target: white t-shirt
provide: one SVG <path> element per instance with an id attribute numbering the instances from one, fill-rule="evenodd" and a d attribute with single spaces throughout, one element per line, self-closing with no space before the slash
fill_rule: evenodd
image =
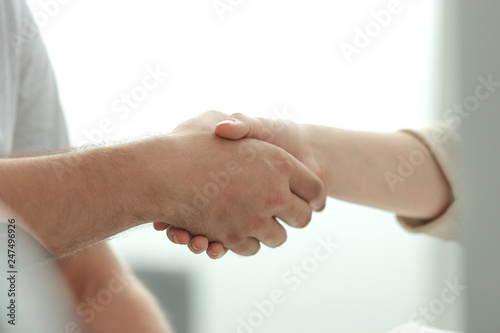
<path id="1" fill-rule="evenodd" d="M 24 0 L 0 0 L 0 156 L 18 151 L 28 152 L 67 147 L 68 143 L 65 121 L 62 113 L 53 72 L 46 50 L 35 23 Z M 73 322 L 73 308 L 63 299 L 61 286 L 64 282 L 53 266 L 32 264 L 46 261 L 50 256 L 42 247 L 20 228 L 16 228 L 16 268 L 18 272 L 16 276 L 16 315 L 15 326 L 8 323 L 7 309 L 3 306 L 0 332 L 14 332 L 18 333 L 37 332 L 62 332 L 65 324 Z M 13 298 L 7 297 L 8 281 L 4 277 L 0 282 L 0 304 L 7 305 Z M 7 254 L 7 223 L 0 223 L 0 251 Z M 0 204 L 0 222 L 4 222 L 15 215 Z M 7 260 L 1 260 L 0 267 L 3 278 L 8 270 Z M 51 307 L 43 306 L 44 303 L 33 300 L 50 300 Z"/>
<path id="2" fill-rule="evenodd" d="M 6 154 L 16 151 L 35 151 L 58 148 L 68 146 L 68 140 L 65 121 L 61 109 L 55 79 L 47 53 L 35 22 L 24 0 L 0 0 L 0 145 L 0 154 Z"/>

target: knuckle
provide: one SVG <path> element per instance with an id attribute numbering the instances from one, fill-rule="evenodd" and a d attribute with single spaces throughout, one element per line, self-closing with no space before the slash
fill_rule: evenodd
<path id="1" fill-rule="evenodd" d="M 312 181 L 312 185 L 310 188 L 311 201 L 325 201 L 326 197 L 326 191 L 324 187 L 324 184 L 318 179 L 316 179 Z"/>
<path id="2" fill-rule="evenodd" d="M 230 115 L 231 118 L 242 119 L 246 116 L 244 115 L 243 114 L 238 112 L 239 113 L 234 113 Z"/>
<path id="3" fill-rule="evenodd" d="M 275 119 L 267 119 L 265 120 L 261 118 L 257 118 L 255 121 L 258 126 L 259 130 L 258 137 L 261 140 L 271 142 L 273 139 L 277 125 L 276 124 L 277 120 Z"/>
<path id="4" fill-rule="evenodd" d="M 237 247 L 241 242 L 241 238 L 235 234 L 227 234 L 223 242 L 224 247 L 231 249 Z"/>
<path id="5" fill-rule="evenodd" d="M 285 230 L 283 230 L 274 238 L 276 239 L 275 243 L 271 244 L 270 247 L 274 248 L 278 247 L 282 245 L 286 242 L 287 238 L 287 234 Z"/>
<path id="6" fill-rule="evenodd" d="M 268 207 L 280 207 L 286 204 L 286 197 L 284 193 L 280 190 L 272 190 L 266 195 L 265 202 Z"/>
<path id="7" fill-rule="evenodd" d="M 294 165 L 291 158 L 283 151 L 281 150 L 276 150 L 276 153 L 274 157 L 274 162 L 275 166 L 278 170 L 280 172 L 287 174 L 291 172 L 294 168 Z"/>
<path id="8" fill-rule="evenodd" d="M 312 218 L 312 212 L 313 211 L 309 210 L 308 214 L 303 217 L 304 218 L 299 219 L 297 224 L 297 228 L 303 228 L 307 226 L 310 222 Z"/>
<path id="9" fill-rule="evenodd" d="M 266 229 L 267 225 L 267 222 L 262 218 L 257 218 L 250 222 L 251 223 L 246 224 L 247 228 L 246 227 L 248 233 L 253 233 L 261 231 Z"/>
<path id="10" fill-rule="evenodd" d="M 252 241 L 248 241 L 238 246 L 231 250 L 236 253 L 243 256 L 251 256 L 255 254 L 259 251 L 260 247 L 260 243 L 254 239 L 253 243 Z"/>
<path id="11" fill-rule="evenodd" d="M 248 249 L 248 255 L 255 255 L 260 249 L 260 244 L 259 242 L 255 242 L 255 245 L 250 245 Z"/>

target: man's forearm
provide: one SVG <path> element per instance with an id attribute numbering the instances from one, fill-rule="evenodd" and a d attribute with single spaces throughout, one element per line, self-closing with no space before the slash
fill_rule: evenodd
<path id="1" fill-rule="evenodd" d="M 309 132 L 313 133 L 311 145 L 316 152 L 318 161 L 324 165 L 326 188 L 329 195 L 340 199 L 388 210 L 406 217 L 421 219 L 431 219 L 441 213 L 449 204 L 451 200 L 451 193 L 449 185 L 441 170 L 430 151 L 424 152 L 427 148 L 417 139 L 406 133 L 374 133 L 351 131 L 311 125 L 305 125 Z M 398 175 L 398 168 L 401 162 L 400 156 L 408 160 L 411 153 L 417 151 L 423 152 L 418 156 L 423 156 L 423 162 L 419 165 L 414 167 L 413 173 L 400 182 L 393 186 L 386 180 L 386 171 Z"/>
<path id="2" fill-rule="evenodd" d="M 2 188 L 0 199 L 21 215 L 25 228 L 54 255 L 63 255 L 82 248 L 138 224 L 142 222 L 134 209 L 139 203 L 134 201 L 142 197 L 137 191 L 142 187 L 132 188 L 130 180 L 139 180 L 141 172 L 129 173 L 134 169 L 134 157 L 122 146 L 108 148 L 100 148 L 87 151 L 56 155 L 28 158 L 0 159 L 0 181 Z"/>

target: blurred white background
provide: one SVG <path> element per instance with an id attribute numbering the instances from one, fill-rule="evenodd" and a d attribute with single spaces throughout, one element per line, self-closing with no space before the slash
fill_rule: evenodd
<path id="1" fill-rule="evenodd" d="M 268 117 L 285 116 L 292 120 L 346 128 L 376 131 L 394 131 L 404 127 L 418 128 L 429 122 L 435 109 L 438 89 L 439 0 L 400 1 L 400 12 L 348 62 L 341 50 L 341 42 L 352 44 L 358 27 L 363 29 L 374 21 L 371 12 L 386 9 L 391 1 L 369 0 L 347 1 L 317 0 L 305 1 L 224 0 L 219 2 L 231 7 L 222 20 L 211 0 L 197 1 L 149 0 L 76 0 L 60 1 L 30 0 L 53 62 L 73 144 L 77 145 L 90 136 L 96 140 L 113 141 L 170 131 L 183 120 L 210 109 Z M 262 322 L 239 332 L 384 332 L 413 319 L 423 319 L 420 308 L 428 308 L 445 287 L 444 280 L 454 281 L 459 267 L 451 255 L 459 249 L 457 245 L 407 233 L 398 225 L 393 214 L 330 199 L 325 212 L 316 215 L 305 230 L 288 229 L 288 243 L 277 249 L 263 248 L 256 256 L 247 258 L 229 254 L 216 262 L 203 255 L 194 255 L 185 248 L 171 244 L 163 233 L 155 232 L 150 225 L 118 236 L 111 243 L 131 266 L 152 267 L 191 274 L 194 289 L 186 296 L 191 306 L 191 332 L 238 332 L 239 317 L 246 321 L 262 318 Z M 338 248 L 294 289 L 283 278 L 293 267 L 310 258 L 320 239 L 329 237 L 339 244 Z M 455 330 L 462 328 L 457 318 L 463 300 L 459 298 L 426 323 Z M 140 86 L 149 69 L 159 68 L 169 74 L 158 87 L 142 96 Z M 255 303 L 270 299 L 270 293 L 277 289 L 283 292 L 285 301 L 268 314 L 259 314 Z M 115 112 L 125 94 L 134 93 L 140 100 L 126 111 Z"/>

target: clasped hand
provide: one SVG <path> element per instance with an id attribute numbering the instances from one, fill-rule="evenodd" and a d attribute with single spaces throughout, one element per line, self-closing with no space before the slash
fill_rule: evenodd
<path id="1" fill-rule="evenodd" d="M 170 212 L 163 221 L 154 222 L 155 230 L 167 230 L 167 235 L 172 242 L 187 245 L 195 253 L 207 252 L 210 257 L 219 258 L 229 249 L 240 255 L 253 255 L 260 249 L 260 243 L 276 248 L 286 240 L 286 232 L 276 217 L 293 227 L 302 228 L 309 223 L 313 210 L 318 211 L 325 207 L 326 193 L 318 166 L 314 158 L 301 151 L 297 140 L 303 140 L 295 123 L 251 118 L 238 114 L 229 117 L 221 112 L 209 111 L 180 124 L 169 136 L 176 142 L 176 151 L 187 158 L 174 169 L 173 196 L 175 203 L 170 206 Z M 286 131 L 282 128 L 277 126 L 287 126 Z"/>

